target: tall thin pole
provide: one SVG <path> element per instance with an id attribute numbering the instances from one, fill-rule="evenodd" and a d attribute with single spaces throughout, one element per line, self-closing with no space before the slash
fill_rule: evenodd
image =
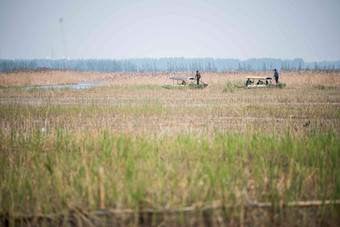
<path id="1" fill-rule="evenodd" d="M 63 27 L 63 23 L 61 22 L 63 22 L 63 18 L 59 18 L 61 19 L 59 20 L 62 34 L 63 44 L 65 57 L 67 62 L 66 65 L 67 70 L 68 68 L 68 54 L 66 40 Z"/>

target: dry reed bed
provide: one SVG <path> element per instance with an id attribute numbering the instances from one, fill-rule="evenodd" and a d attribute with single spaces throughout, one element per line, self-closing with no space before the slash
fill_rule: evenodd
<path id="1" fill-rule="evenodd" d="M 300 80 L 301 89 L 289 87 L 281 89 L 235 89 L 229 92 L 223 92 L 223 87 L 227 79 L 237 81 L 246 74 L 225 74 L 207 73 L 203 79 L 211 82 L 209 88 L 202 90 L 164 90 L 159 87 L 169 75 L 127 74 L 129 75 L 66 72 L 65 77 L 84 77 L 90 81 L 103 81 L 104 75 L 111 84 L 87 90 L 41 90 L 24 91 L 16 89 L 0 92 L 0 215 L 14 217 L 18 214 L 32 215 L 54 213 L 67 209 L 93 210 L 106 208 L 119 210 L 130 209 L 134 210 L 178 208 L 200 204 L 210 204 L 216 201 L 224 205 L 240 207 L 239 211 L 226 215 L 242 224 L 242 207 L 251 202 L 268 202 L 277 208 L 292 201 L 319 200 L 338 200 L 340 196 L 340 158 L 339 154 L 340 104 L 339 89 L 315 89 L 312 85 L 324 81 L 335 86 L 340 81 L 330 82 L 339 74 L 311 74 L 314 82 L 305 84 Z M 286 73 L 287 78 L 297 76 Z M 62 72 L 50 72 L 60 76 Z M 297 216 L 295 223 L 302 220 Z M 290 80 L 286 84 L 295 84 Z M 32 78 L 39 76 L 33 73 Z M 339 221 L 336 213 L 334 218 Z"/>
<path id="2" fill-rule="evenodd" d="M 340 123 L 337 115 L 339 110 L 335 111 L 330 108 L 318 107 L 320 108 L 308 107 L 306 111 L 301 108 L 290 109 L 276 108 L 262 108 L 246 106 L 242 108 L 211 108 L 183 107 L 165 108 L 161 106 L 131 107 L 104 107 L 90 104 L 89 107 L 75 107 L 68 105 L 61 107 L 41 107 L 35 108 L 17 107 L 17 112 L 10 114 L 4 107 L 1 113 L 1 124 L 2 132 L 8 134 L 14 129 L 29 133 L 38 128 L 48 131 L 52 130 L 57 127 L 61 127 L 66 131 L 81 131 L 106 129 L 112 132 L 118 133 L 125 132 L 132 134 L 177 133 L 182 131 L 189 132 L 194 131 L 200 134 L 206 131 L 213 133 L 215 129 L 224 132 L 230 130 L 241 132 L 254 131 L 260 131 L 269 133 L 274 132 L 281 132 L 288 130 L 299 133 L 305 133 L 311 130 L 324 131 L 332 130 L 339 133 Z"/>
<path id="3" fill-rule="evenodd" d="M 20 91 L 16 90 L 0 93 L 0 104 L 2 108 L 0 121 L 3 132 L 8 132 L 12 129 L 30 131 L 37 128 L 52 129 L 59 126 L 66 130 L 79 131 L 94 129 L 108 129 L 113 132 L 118 133 L 124 131 L 131 133 L 173 133 L 195 131 L 199 133 L 212 132 L 216 129 L 224 131 L 235 130 L 243 132 L 249 130 L 255 130 L 267 132 L 290 130 L 301 133 L 307 132 L 311 130 L 326 131 L 330 129 L 339 132 L 339 125 L 340 97 L 337 89 L 326 89 L 320 90 L 312 88 L 304 89 L 236 89 L 232 92 L 223 92 L 222 88 L 210 87 L 203 90 L 164 90 L 153 87 L 113 87 L 109 86 L 80 91 L 65 90 L 45 91 Z"/>
<path id="4" fill-rule="evenodd" d="M 124 86 L 148 84 L 155 84 L 159 85 L 172 82 L 168 79 L 170 75 L 194 76 L 194 73 L 185 72 L 171 73 L 121 73 L 115 72 L 111 73 L 89 72 L 61 71 L 52 71 L 34 72 L 22 72 L 0 73 L 0 87 L 8 88 L 9 87 L 27 86 L 46 85 L 57 85 L 74 84 L 80 82 L 107 82 L 107 84 L 113 85 Z M 336 87 L 340 87 L 339 72 L 324 72 L 302 71 L 294 71 L 290 72 L 280 72 L 280 82 L 285 83 L 289 86 L 299 88 L 320 85 Z M 212 72 L 202 72 L 202 80 L 211 85 L 223 85 L 229 81 L 244 81 L 244 77 L 249 76 L 273 76 L 272 72 L 269 71 L 265 72 L 228 72 L 224 73 Z"/>

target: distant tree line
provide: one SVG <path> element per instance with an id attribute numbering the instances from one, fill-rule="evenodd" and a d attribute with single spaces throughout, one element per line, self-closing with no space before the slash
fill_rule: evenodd
<path id="1" fill-rule="evenodd" d="M 19 70 L 35 70 L 43 68 L 61 70 L 89 71 L 110 72 L 171 72 L 188 71 L 192 72 L 197 70 L 202 71 L 214 71 L 218 72 L 237 71 L 269 71 L 275 69 L 275 68 L 281 71 L 306 70 L 340 71 L 340 61 L 309 62 L 309 63 L 300 58 L 289 60 L 266 58 L 257 59 L 253 58 L 248 60 L 230 59 L 198 58 L 162 58 L 158 59 L 150 58 L 141 58 L 137 59 L 122 59 L 118 60 L 112 59 L 74 59 L 70 60 L 64 59 L 55 60 L 45 59 L 36 59 L 32 60 L 18 59 L 14 60 L 0 59 L 0 72 L 9 72 Z"/>

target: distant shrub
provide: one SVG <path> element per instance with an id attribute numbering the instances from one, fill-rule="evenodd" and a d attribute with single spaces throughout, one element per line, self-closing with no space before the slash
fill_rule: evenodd
<path id="1" fill-rule="evenodd" d="M 130 89 L 135 90 L 160 90 L 164 89 L 162 87 L 158 85 L 148 84 L 144 84 L 140 85 L 135 85 L 130 87 Z"/>
<path id="2" fill-rule="evenodd" d="M 286 87 L 286 84 L 284 83 L 280 83 L 276 85 L 276 87 L 281 88 Z"/>
<path id="3" fill-rule="evenodd" d="M 245 84 L 243 81 L 239 80 L 239 81 L 234 82 L 234 86 L 237 88 L 243 88 Z"/>
<path id="4" fill-rule="evenodd" d="M 327 88 L 323 85 L 317 84 L 319 85 L 314 86 L 315 89 L 321 89 L 322 90 Z"/>
<path id="5" fill-rule="evenodd" d="M 223 88 L 223 92 L 233 92 L 235 87 L 234 86 L 229 80 Z"/>
<path id="6" fill-rule="evenodd" d="M 229 80 L 223 88 L 223 92 L 233 92 L 235 88 L 240 88 L 244 87 L 244 83 L 241 81 L 231 82 Z"/>

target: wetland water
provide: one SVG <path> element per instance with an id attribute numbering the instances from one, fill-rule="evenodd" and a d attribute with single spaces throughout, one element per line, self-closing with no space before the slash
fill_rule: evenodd
<path id="1" fill-rule="evenodd" d="M 75 90 L 88 89 L 93 87 L 96 86 L 104 85 L 106 83 L 104 82 L 96 82 L 98 83 L 92 82 L 81 82 L 77 84 L 65 85 L 58 85 L 40 86 L 29 86 L 25 87 L 15 88 L 14 89 L 31 90 L 36 90 L 34 89 L 41 90 L 50 90 L 48 89 L 55 90 L 68 89 Z M 0 89 L 0 92 L 13 89 L 13 88 L 6 88 L 4 89 Z"/>

